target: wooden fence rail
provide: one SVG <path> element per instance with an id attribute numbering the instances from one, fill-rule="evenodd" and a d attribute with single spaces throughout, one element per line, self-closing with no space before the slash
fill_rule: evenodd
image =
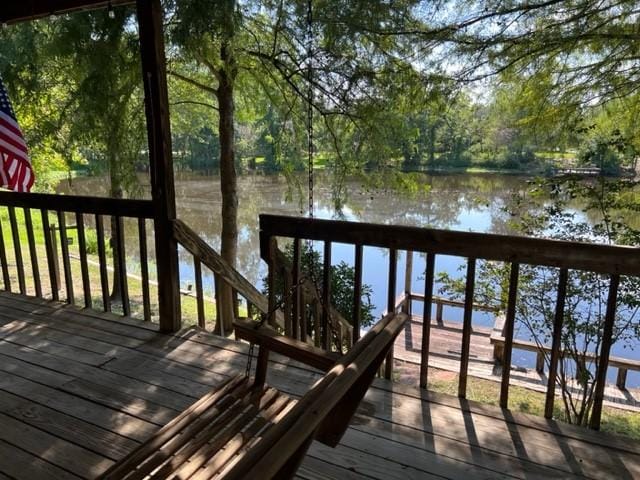
<path id="1" fill-rule="evenodd" d="M 65 301 L 70 304 L 78 304 L 80 292 L 82 297 L 81 306 L 92 308 L 95 300 L 100 299 L 104 312 L 111 312 L 114 296 L 120 305 L 122 316 L 131 315 L 131 298 L 127 272 L 126 254 L 129 249 L 138 251 L 142 277 L 140 288 L 142 300 L 142 315 L 145 320 L 151 320 L 151 307 L 148 266 L 149 262 L 146 232 L 146 222 L 153 219 L 153 207 L 150 201 L 117 199 L 29 193 L 0 192 L 0 208 L 6 209 L 11 246 L 6 245 L 4 231 L 6 226 L 0 226 L 0 261 L 2 265 L 3 289 L 14 292 L 11 277 L 17 278 L 19 293 L 58 300 L 63 292 Z M 98 269 L 93 273 L 90 268 L 95 262 L 89 261 L 88 234 L 90 229 L 94 236 Z M 129 230 L 138 228 L 138 235 L 133 237 L 125 235 L 125 221 Z M 114 275 L 110 280 L 108 262 L 112 262 Z M 78 246 L 72 246 L 75 237 Z M 44 260 L 46 269 L 40 268 Z M 107 216 L 108 228 L 104 229 Z M 31 268 L 28 276 L 26 266 Z"/>
<path id="2" fill-rule="evenodd" d="M 464 308 L 458 394 L 462 399 L 466 396 L 472 316 L 473 311 L 479 309 L 494 311 L 495 307 L 479 305 L 474 301 L 474 291 L 478 261 L 500 261 L 510 265 L 504 329 L 500 347 L 502 359 L 505 365 L 502 371 L 500 405 L 505 408 L 508 404 L 510 367 L 512 350 L 520 346 L 520 341 L 513 338 L 520 269 L 522 264 L 555 268 L 559 273 L 552 345 L 549 349 L 549 381 L 547 387 L 545 416 L 551 418 L 555 399 L 556 371 L 562 354 L 560 338 L 563 325 L 569 271 L 582 270 L 609 276 L 610 284 L 601 350 L 593 359 L 597 361 L 593 412 L 590 427 L 599 429 L 607 370 L 608 366 L 617 366 L 623 370 L 635 368 L 630 362 L 621 367 L 618 359 L 610 357 L 618 289 L 621 275 L 640 276 L 640 248 L 602 245 L 523 237 L 348 222 L 268 215 L 260 215 L 261 256 L 270 267 L 270 279 L 274 277 L 273 245 L 278 237 L 293 239 L 294 243 L 307 240 L 324 242 L 324 275 L 322 280 L 323 304 L 331 304 L 330 289 L 331 279 L 328 273 L 331 262 L 331 245 L 337 243 L 352 245 L 354 249 L 355 271 L 354 305 L 352 318 L 354 337 L 360 329 L 360 294 L 362 286 L 362 247 L 380 247 L 389 252 L 388 283 L 388 309 L 399 308 L 410 314 L 412 301 L 424 301 L 421 363 L 419 384 L 422 388 L 427 386 L 431 313 L 431 305 L 436 303 L 436 320 L 442 321 L 442 307 L 447 305 Z M 434 297 L 434 265 L 438 255 L 466 257 L 466 281 L 463 302 Z M 425 290 L 423 294 L 412 292 L 413 252 L 426 253 Z M 404 294 L 397 302 L 397 256 L 399 251 L 406 251 Z M 324 340 L 331 329 L 325 315 L 319 326 L 319 333 Z M 393 372 L 393 358 L 389 356 L 384 375 L 391 379 Z M 330 342 L 322 344 L 328 349 L 335 348 Z M 625 373 L 620 373 L 619 383 L 624 381 Z"/>

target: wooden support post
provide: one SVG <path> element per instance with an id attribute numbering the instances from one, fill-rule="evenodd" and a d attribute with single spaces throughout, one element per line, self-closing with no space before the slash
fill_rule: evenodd
<path id="1" fill-rule="evenodd" d="M 45 245 L 51 290 L 52 300 L 59 300 L 58 289 L 59 281 L 57 275 L 55 260 L 57 253 L 54 247 L 49 223 L 48 212 L 47 210 L 41 210 L 41 218 L 43 231 L 45 239 Z M 7 286 L 7 280 L 5 280 L 5 289 L 10 290 Z M 4 246 L 2 242 L 2 248 L 4 253 Z M 3 262 L 3 274 L 5 266 Z"/>
<path id="2" fill-rule="evenodd" d="M 544 373 L 544 367 L 545 355 L 543 350 L 539 350 L 536 354 L 536 364 L 535 368 L 537 372 L 541 374 Z"/>
<path id="3" fill-rule="evenodd" d="M 352 335 L 353 337 L 352 344 L 356 343 L 360 337 L 361 319 L 362 287 L 363 253 L 363 247 L 360 243 L 355 246 L 355 266 L 354 289 L 353 309 L 352 318 L 352 328 L 353 326 Z"/>
<path id="4" fill-rule="evenodd" d="M 173 234 L 172 222 L 176 217 L 174 182 L 165 59 L 162 22 L 163 18 L 160 0 L 136 0 L 145 98 L 145 108 L 149 149 L 151 190 L 154 207 L 154 226 L 158 280 L 159 314 L 160 331 L 169 332 L 180 330 L 181 321 L 177 243 Z"/>
<path id="5" fill-rule="evenodd" d="M 389 249 L 389 269 L 388 288 L 387 311 L 389 313 L 395 313 L 396 297 L 396 287 L 397 265 L 397 250 L 393 249 Z M 389 380 L 392 380 L 394 357 L 394 346 L 392 344 L 386 357 L 384 372 L 384 377 Z"/>
<path id="6" fill-rule="evenodd" d="M 103 219 L 102 215 L 95 215 L 95 220 L 98 249 L 99 267 L 100 271 L 101 291 L 103 303 L 103 309 L 106 313 L 111 311 L 111 307 L 109 291 L 106 255 L 106 251 L 104 227 Z"/>
<path id="7" fill-rule="evenodd" d="M 24 216 L 27 234 L 30 256 L 35 289 L 37 297 L 42 297 L 42 291 L 38 260 L 32 218 L 30 208 L 24 208 Z"/>
<path id="8" fill-rule="evenodd" d="M 194 270 L 196 290 L 196 298 L 197 310 L 198 326 L 203 329 L 205 328 L 205 321 L 204 298 L 202 276 L 201 262 L 199 258 L 194 256 Z"/>
<path id="9" fill-rule="evenodd" d="M 470 347 L 470 342 L 472 330 L 473 298 L 474 294 L 476 263 L 476 258 L 469 258 L 467 264 L 466 280 L 464 308 L 461 353 L 458 393 L 459 398 L 466 398 L 467 381 Z"/>
<path id="10" fill-rule="evenodd" d="M 500 406 L 503 408 L 508 408 L 508 396 L 510 381 L 510 376 L 512 353 L 515 320 L 518 284 L 519 278 L 519 263 L 511 263 L 508 297 L 507 308 L 504 331 L 505 344 L 502 354 L 502 373 L 500 399 Z"/>
<path id="11" fill-rule="evenodd" d="M 624 390 L 626 389 L 626 384 L 627 374 L 628 370 L 624 368 L 618 366 L 618 370 L 616 384 L 619 389 Z"/>
<path id="12" fill-rule="evenodd" d="M 306 322 L 302 312 L 303 307 L 301 299 L 300 276 L 301 278 L 301 242 L 299 238 L 294 239 L 293 252 L 292 280 L 293 284 L 292 299 L 292 324 L 294 337 L 306 342 Z"/>
<path id="13" fill-rule="evenodd" d="M 412 305 L 412 300 L 411 296 L 412 286 L 412 278 L 413 256 L 413 251 L 406 251 L 406 262 L 404 284 L 404 291 L 405 301 L 402 307 L 402 311 L 411 317 Z"/>
<path id="14" fill-rule="evenodd" d="M 443 325 L 443 305 L 440 301 L 436 301 L 436 321 L 439 326 Z"/>
<path id="15" fill-rule="evenodd" d="M 596 430 L 600 430 L 600 425 L 608 365 L 611 347 L 613 343 L 613 334 L 617 304 L 617 299 L 620 280 L 620 276 L 616 274 L 611 276 L 608 294 L 606 311 L 602 336 L 602 340 L 600 353 L 597 364 L 595 378 L 596 383 L 594 391 L 594 400 L 592 414 L 590 420 L 590 428 Z"/>
<path id="16" fill-rule="evenodd" d="M 568 275 L 568 269 L 564 268 L 560 271 L 557 295 L 554 324 L 553 329 L 552 348 L 549 367 L 549 371 L 544 416 L 549 419 L 553 417 L 553 409 L 555 397 L 555 391 L 558 362 L 560 358 L 561 340 L 562 326 L 564 317 L 564 313 L 567 289 Z"/>
<path id="17" fill-rule="evenodd" d="M 17 223 L 15 208 L 11 206 L 8 208 L 10 223 L 12 238 L 13 239 L 14 251 L 19 287 L 20 294 L 26 294 L 26 286 L 24 268 L 20 238 Z"/>
<path id="18" fill-rule="evenodd" d="M 431 317 L 434 279 L 435 257 L 435 253 L 428 253 L 426 262 L 424 298 L 423 311 L 422 338 L 421 351 L 420 374 L 420 379 L 419 383 L 421 388 L 426 388 L 428 383 L 428 366 L 430 343 Z"/>
<path id="19" fill-rule="evenodd" d="M 71 304 L 75 304 L 73 282 L 70 262 L 69 249 L 69 245 L 66 226 L 65 212 L 61 211 L 58 211 L 58 216 L 60 239 L 61 250 L 63 265 L 67 303 Z"/>
<path id="20" fill-rule="evenodd" d="M 330 325 L 331 320 L 330 316 L 331 302 L 331 248 L 331 242 L 325 240 L 324 247 L 323 270 L 322 309 L 322 324 L 321 335 L 322 339 L 321 343 L 323 348 L 327 351 L 331 351 L 331 333 L 332 329 Z"/>
<path id="21" fill-rule="evenodd" d="M 78 249 L 80 257 L 82 282 L 83 286 L 83 296 L 85 308 L 92 308 L 92 301 L 90 283 L 89 272 L 87 258 L 87 253 L 85 232 L 84 225 L 84 217 L 82 213 L 76 211 L 76 223 L 78 235 Z"/>
<path id="22" fill-rule="evenodd" d="M 148 260 L 147 247 L 146 224 L 146 218 L 139 218 L 138 221 L 139 245 L 142 290 L 143 296 L 143 313 L 145 321 L 151 321 L 151 316 L 150 298 L 149 285 Z"/>

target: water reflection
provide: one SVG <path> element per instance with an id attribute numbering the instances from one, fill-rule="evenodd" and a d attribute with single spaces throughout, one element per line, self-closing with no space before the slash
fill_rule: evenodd
<path id="1" fill-rule="evenodd" d="M 316 216 L 320 218 L 332 218 L 392 225 L 403 225 L 506 234 L 510 233 L 508 215 L 502 210 L 514 194 L 529 188 L 526 177 L 507 175 L 428 175 L 420 176 L 420 182 L 429 188 L 413 194 L 388 188 L 369 189 L 357 180 L 347 180 L 342 209 L 336 212 L 329 177 L 317 176 L 314 195 Z M 237 269 L 260 289 L 266 268 L 259 256 L 258 217 L 260 213 L 299 215 L 306 200 L 292 195 L 297 189 L 290 186 L 284 177 L 271 175 L 248 175 L 239 177 L 239 239 Z M 220 211 L 221 206 L 219 176 L 178 175 L 176 179 L 176 196 L 178 216 L 215 248 L 219 250 L 221 222 Z M 372 286 L 376 314 L 381 314 L 386 309 L 388 260 L 387 251 L 375 248 L 365 248 L 363 281 Z M 59 191 L 84 195 L 107 195 L 107 182 L 100 178 L 82 178 L 60 184 Z M 186 252 L 180 252 L 180 275 L 183 288 L 194 282 L 193 258 Z M 435 271 L 445 271 L 456 277 L 464 259 L 439 255 Z M 423 292 L 425 260 L 421 254 L 414 257 L 413 291 Z M 353 246 L 335 244 L 332 251 L 333 263 L 343 261 L 353 264 Z M 514 352 L 514 364 L 533 365 L 534 359 L 530 353 Z M 473 319 L 474 324 L 491 326 L 493 322 L 491 315 L 477 312 Z M 447 308 L 446 315 L 447 320 L 462 321 L 462 309 Z M 404 255 L 400 254 L 397 284 L 402 289 L 404 278 Z M 206 295 L 213 295 L 213 277 L 206 273 L 203 282 Z M 144 197 L 149 198 L 148 178 L 141 177 Z M 640 384 L 638 375 L 629 371 L 629 385 Z M 614 347 L 614 354 L 637 357 L 639 352 L 619 351 Z M 293 179 L 304 186 L 305 178 Z M 416 305 L 415 313 L 420 314 L 420 306 Z M 131 231 L 133 242 L 137 233 Z"/>

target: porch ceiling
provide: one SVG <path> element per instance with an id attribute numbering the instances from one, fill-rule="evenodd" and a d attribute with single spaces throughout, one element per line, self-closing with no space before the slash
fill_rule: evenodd
<path id="1" fill-rule="evenodd" d="M 111 0 L 111 2 L 102 0 L 22 0 L 20 1 L 14 1 L 4 2 L 0 11 L 0 23 L 9 24 L 21 22 L 58 14 L 69 13 L 74 11 L 106 8 L 110 2 L 113 7 L 128 4 L 134 4 L 136 0 Z"/>

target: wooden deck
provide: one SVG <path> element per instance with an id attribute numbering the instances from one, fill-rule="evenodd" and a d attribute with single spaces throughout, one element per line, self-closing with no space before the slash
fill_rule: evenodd
<path id="1" fill-rule="evenodd" d="M 0 479 L 44 479 L 93 478 L 217 383 L 245 368 L 247 346 L 190 328 L 173 335 L 159 334 L 154 325 L 13 294 L 0 292 Z M 339 447 L 333 449 L 314 443 L 298 474 L 299 478 L 371 479 L 580 478 L 623 479 L 640 478 L 640 443 L 464 401 L 377 379 Z M 278 388 L 293 395 L 301 395 L 317 377 L 318 373 L 275 357 L 268 381 Z"/>
<path id="2" fill-rule="evenodd" d="M 462 339 L 462 327 L 460 323 L 444 321 L 441 325 L 434 321 L 431 325 L 429 366 L 452 372 L 458 372 L 460 368 L 460 359 Z M 501 382 L 502 366 L 493 359 L 493 346 L 490 341 L 491 328 L 474 326 L 470 340 L 469 374 L 475 377 L 497 382 Z M 406 373 L 414 377 L 416 385 L 421 358 L 422 330 L 422 318 L 414 316 L 396 340 L 394 348 L 395 359 L 415 365 L 414 374 Z M 604 404 L 611 407 L 640 412 L 640 389 L 636 388 L 619 389 L 615 384 L 610 383 L 605 387 Z M 547 386 L 547 373 L 539 373 L 533 368 L 512 366 L 510 384 L 545 393 Z"/>

